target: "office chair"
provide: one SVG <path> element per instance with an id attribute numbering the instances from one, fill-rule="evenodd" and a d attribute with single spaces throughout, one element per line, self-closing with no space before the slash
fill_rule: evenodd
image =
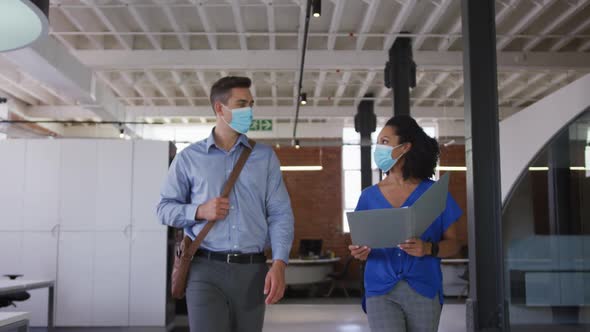
<path id="1" fill-rule="evenodd" d="M 30 294 L 25 291 L 17 293 L 1 296 L 0 297 L 0 308 L 11 306 L 17 307 L 16 306 L 14 302 L 22 302 L 27 300 L 30 298 Z M 6 278 L 7 276 L 10 280 L 14 280 L 20 277 L 22 277 L 22 275 L 5 275 Z"/>
<path id="2" fill-rule="evenodd" d="M 344 283 L 347 276 L 351 264 L 354 259 L 354 256 L 348 255 L 345 260 L 343 269 L 341 271 L 328 274 L 327 277 L 328 280 L 332 282 L 329 290 L 325 297 L 330 297 L 335 288 L 338 287 L 342 289 L 346 297 L 349 297 L 349 294 L 346 288 Z"/>

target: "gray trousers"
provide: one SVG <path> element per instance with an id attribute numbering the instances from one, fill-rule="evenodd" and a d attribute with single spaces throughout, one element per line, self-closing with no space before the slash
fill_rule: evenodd
<path id="1" fill-rule="evenodd" d="M 391 292 L 385 295 L 366 298 L 366 308 L 370 327 L 372 332 L 437 332 L 440 318 L 441 308 L 438 295 L 431 299 L 421 295 L 416 292 L 404 281 L 400 281 Z"/>
<path id="2" fill-rule="evenodd" d="M 190 328 L 190 332 L 261 332 L 263 327 L 265 308 L 264 283 L 268 269 L 266 264 L 230 264 L 218 261 L 210 261 L 205 258 L 195 257 L 192 263 L 187 285 L 186 297 Z"/>

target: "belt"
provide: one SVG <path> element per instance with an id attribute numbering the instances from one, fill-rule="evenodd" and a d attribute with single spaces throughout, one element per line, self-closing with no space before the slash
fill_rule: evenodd
<path id="1" fill-rule="evenodd" d="M 213 260 L 225 262 L 229 264 L 231 263 L 242 264 L 258 264 L 265 263 L 267 259 L 264 253 L 245 254 L 239 253 L 231 253 L 215 252 L 203 249 L 199 249 L 195 256 L 201 257 L 205 258 L 209 260 Z"/>

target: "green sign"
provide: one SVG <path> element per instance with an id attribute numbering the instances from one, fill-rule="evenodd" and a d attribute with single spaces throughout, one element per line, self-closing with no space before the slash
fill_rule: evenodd
<path id="1" fill-rule="evenodd" d="M 272 119 L 254 119 L 251 126 L 249 131 L 272 131 L 273 129 L 273 123 Z"/>

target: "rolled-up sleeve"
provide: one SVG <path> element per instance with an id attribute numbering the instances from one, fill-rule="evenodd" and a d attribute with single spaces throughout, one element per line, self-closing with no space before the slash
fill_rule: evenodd
<path id="1" fill-rule="evenodd" d="M 157 215 L 161 224 L 170 226 L 176 228 L 181 228 L 190 227 L 196 224 L 195 216 L 198 208 L 198 204 L 192 204 L 190 199 L 191 187 L 190 181 L 186 174 L 186 167 L 181 153 L 176 156 L 169 169 L 168 174 L 160 194 L 160 200 L 157 206 Z"/>
<path id="2" fill-rule="evenodd" d="M 289 255 L 294 237 L 294 219 L 289 196 L 282 177 L 279 161 L 275 153 L 271 151 L 271 155 L 269 163 L 268 176 L 266 195 L 266 212 L 269 229 L 273 260 L 281 260 L 288 264 Z"/>

